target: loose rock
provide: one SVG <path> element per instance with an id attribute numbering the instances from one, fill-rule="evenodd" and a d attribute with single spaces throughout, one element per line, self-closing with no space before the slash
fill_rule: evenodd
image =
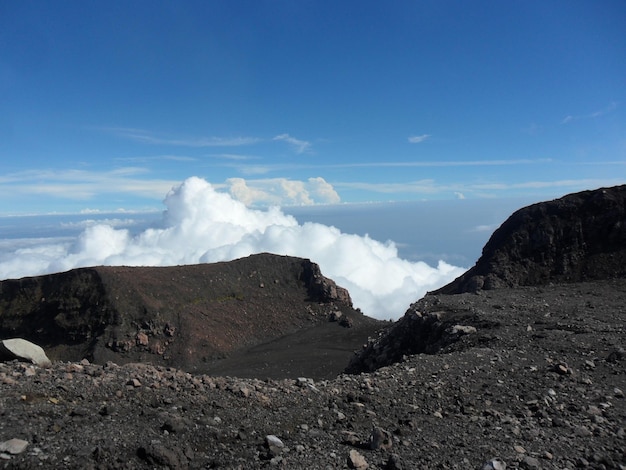
<path id="1" fill-rule="evenodd" d="M 369 466 L 365 459 L 363 455 L 362 455 L 357 451 L 353 449 L 349 453 L 348 459 L 347 461 L 349 468 L 360 470 L 366 470 Z"/>
<path id="2" fill-rule="evenodd" d="M 21 454 L 27 448 L 29 443 L 27 441 L 20 439 L 14 438 L 7 441 L 0 443 L 0 452 L 5 452 L 14 455 Z"/>

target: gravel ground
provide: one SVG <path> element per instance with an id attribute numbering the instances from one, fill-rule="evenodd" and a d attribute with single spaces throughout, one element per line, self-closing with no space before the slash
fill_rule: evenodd
<path id="1" fill-rule="evenodd" d="M 301 375 L 283 379 L 243 378 L 188 373 L 177 369 L 138 363 L 125 365 L 58 362 L 46 369 L 19 362 L 0 363 L 0 466 L 7 468 L 268 468 L 305 469 L 363 468 L 412 469 L 495 469 L 502 468 L 559 469 L 573 468 L 626 469 L 626 372 L 625 331 L 626 279 L 530 288 L 506 289 L 470 294 L 428 296 L 412 307 L 425 312 L 467 311 L 483 326 L 436 354 L 408 356 L 401 362 L 370 373 L 319 380 L 308 379 L 306 364 L 295 372 Z M 287 361 L 290 352 L 277 350 L 270 360 Z"/>

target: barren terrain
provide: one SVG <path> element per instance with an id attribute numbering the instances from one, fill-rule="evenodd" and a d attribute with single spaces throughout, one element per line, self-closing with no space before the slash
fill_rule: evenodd
<path id="1" fill-rule="evenodd" d="M 15 362 L 0 365 L 0 434 L 4 440 L 15 438 L 29 442 L 23 453 L 4 456 L 7 468 L 223 468 L 363 468 L 359 454 L 370 468 L 482 468 L 485 463 L 499 457 L 510 468 L 626 468 L 626 364 L 623 315 L 626 302 L 626 280 L 494 290 L 479 295 L 471 294 L 428 296 L 413 307 L 416 312 L 466 312 L 477 324 L 486 319 L 493 326 L 468 333 L 436 355 L 411 355 L 403 361 L 367 374 L 343 375 L 331 380 L 309 380 L 305 364 L 298 370 L 303 378 L 262 380 L 187 373 L 176 369 L 139 364 L 124 365 L 57 362 L 50 370 Z M 289 361 L 290 353 L 284 349 L 272 359 Z"/>
<path id="2" fill-rule="evenodd" d="M 429 469 L 626 469 L 626 280 L 623 267 L 626 256 L 626 186 L 579 193 L 519 210 L 491 237 L 475 267 L 449 285 L 417 301 L 393 324 L 373 320 L 353 309 L 347 291 L 322 275 L 312 261 L 264 254 L 229 263 L 171 268 L 94 268 L 0 283 L 0 332 L 42 339 L 54 362 L 48 369 L 17 361 L 0 363 L 0 464 L 6 468 L 138 469 L 142 468 Z"/>

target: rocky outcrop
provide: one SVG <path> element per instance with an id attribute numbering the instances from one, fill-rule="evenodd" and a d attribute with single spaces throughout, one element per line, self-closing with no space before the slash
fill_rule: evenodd
<path id="1" fill-rule="evenodd" d="M 353 374 L 371 372 L 401 361 L 406 357 L 417 354 L 436 354 L 462 339 L 466 339 L 465 347 L 480 339 L 476 334 L 478 329 L 493 328 L 497 324 L 480 317 L 470 309 L 456 308 L 450 308 L 440 303 L 440 299 L 436 296 L 429 296 L 411 305 L 403 317 L 386 330 L 380 332 L 378 338 L 370 338 L 367 344 L 352 359 L 344 372 Z M 474 335 L 474 340 L 466 338 Z"/>
<path id="2" fill-rule="evenodd" d="M 575 282 L 616 278 L 626 276 L 626 185 L 571 194 L 556 200 L 535 204 L 516 211 L 492 235 L 475 266 L 451 283 L 439 289 L 435 293 L 453 294 L 509 287 L 542 285 L 553 282 Z"/>
<path id="3" fill-rule="evenodd" d="M 301 279 L 307 287 L 310 299 L 323 302 L 336 302 L 343 305 L 352 306 L 352 302 L 348 290 L 339 286 L 332 280 L 323 276 L 318 265 L 308 260 L 302 261 L 302 270 Z"/>
<path id="4" fill-rule="evenodd" d="M 317 324 L 328 324 L 328 314 L 339 308 L 356 316 L 364 317 L 353 310 L 349 293 L 333 281 L 323 276 L 318 266 L 310 260 L 264 253 L 229 262 L 171 267 L 99 267 L 76 269 L 63 273 L 0 282 L 0 337 L 19 337 L 40 344 L 53 360 L 80 360 L 84 358 L 100 363 L 142 361 L 195 370 L 236 351 L 273 340 Z"/>

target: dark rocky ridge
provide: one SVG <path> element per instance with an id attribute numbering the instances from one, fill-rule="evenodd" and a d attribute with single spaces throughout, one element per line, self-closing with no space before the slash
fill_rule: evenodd
<path id="1" fill-rule="evenodd" d="M 608 280 L 626 277 L 626 185 L 571 194 L 556 200 L 535 204 L 516 211 L 496 230 L 484 248 L 482 255 L 474 267 L 449 284 L 429 294 L 411 306 L 402 318 L 379 337 L 369 341 L 368 345 L 353 358 L 346 371 L 351 373 L 368 372 L 401 361 L 403 357 L 413 354 L 446 352 L 462 338 L 464 347 L 488 343 L 490 335 L 467 334 L 476 331 L 493 331 L 498 325 L 488 318 L 475 315 L 472 309 L 442 308 L 442 295 L 486 292 L 497 289 L 599 280 Z"/>
<path id="2" fill-rule="evenodd" d="M 188 371 L 209 371 L 227 357 L 240 355 L 247 350 L 313 328 L 319 329 L 332 337 L 332 342 L 345 338 L 344 362 L 381 323 L 354 311 L 348 292 L 321 274 L 318 265 L 309 260 L 268 254 L 259 254 L 231 262 L 171 267 L 97 267 L 76 269 L 63 273 L 0 282 L 0 338 L 21 337 L 43 346 L 51 360 L 78 361 L 84 358 L 102 365 L 108 361 L 119 363 L 145 362 L 182 368 Z M 340 310 L 353 328 L 341 328 L 338 322 L 329 323 L 329 314 Z M 265 373 L 270 376 L 287 372 L 265 367 Z M 338 363 L 324 373 L 338 373 L 344 366 Z M 256 373 L 264 373 L 260 365 Z"/>
<path id="3" fill-rule="evenodd" d="M 576 282 L 624 277 L 626 273 L 626 185 L 576 193 L 552 201 L 539 203 L 520 209 L 510 216 L 492 235 L 475 266 L 451 283 L 434 292 L 440 294 L 450 294 L 511 287 L 541 285 L 552 282 Z"/>

